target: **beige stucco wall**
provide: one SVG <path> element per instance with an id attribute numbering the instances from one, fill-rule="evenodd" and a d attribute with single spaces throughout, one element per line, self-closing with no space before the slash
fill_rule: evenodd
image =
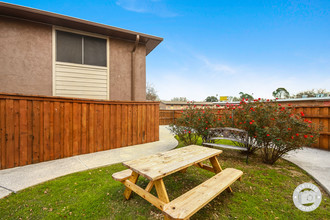
<path id="1" fill-rule="evenodd" d="M 0 92 L 52 96 L 52 27 L 47 25 L 0 16 Z M 131 52 L 135 43 L 117 39 L 110 39 L 110 96 L 110 100 L 132 100 L 131 91 L 132 86 L 131 81 Z M 146 49 L 145 45 L 139 45 L 136 50 L 135 63 L 135 101 L 145 101 L 146 97 Z"/>
<path id="2" fill-rule="evenodd" d="M 0 92 L 11 93 L 16 93 L 36 95 L 52 95 L 52 67 L 51 26 L 25 21 L 8 18 L 0 16 Z"/>
<path id="3" fill-rule="evenodd" d="M 132 86 L 131 81 L 131 52 L 134 47 L 134 43 L 121 40 L 117 39 L 110 39 L 110 100 L 131 100 L 131 90 Z M 146 47 L 143 45 L 139 45 L 136 50 L 135 65 L 135 97 L 136 101 L 146 101 L 146 65 L 145 61 L 146 53 Z"/>

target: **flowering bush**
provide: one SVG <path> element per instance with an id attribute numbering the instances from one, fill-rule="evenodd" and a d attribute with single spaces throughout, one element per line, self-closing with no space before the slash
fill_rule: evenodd
<path id="1" fill-rule="evenodd" d="M 260 99 L 248 102 L 247 100 L 243 99 L 237 109 L 229 108 L 228 109 L 233 111 L 234 120 L 233 121 L 234 126 L 248 131 L 251 142 L 255 142 L 257 147 L 260 148 L 261 153 L 264 163 L 273 164 L 282 156 L 289 151 L 298 149 L 304 146 L 309 146 L 316 141 L 319 131 L 312 122 L 302 118 L 304 115 L 302 112 L 298 114 L 294 113 L 294 110 L 291 106 L 287 107 L 282 106 L 275 101 L 265 100 L 260 100 Z"/>
<path id="2" fill-rule="evenodd" d="M 170 125 L 170 130 L 175 134 L 187 145 L 196 143 L 199 137 L 203 138 L 203 142 L 207 142 L 210 137 L 210 133 L 209 129 L 215 127 L 223 126 L 221 121 L 221 117 L 216 114 L 215 110 L 206 105 L 201 108 L 197 108 L 191 101 L 188 106 L 185 110 L 182 110 L 182 114 L 180 118 L 176 119 L 175 123 Z"/>

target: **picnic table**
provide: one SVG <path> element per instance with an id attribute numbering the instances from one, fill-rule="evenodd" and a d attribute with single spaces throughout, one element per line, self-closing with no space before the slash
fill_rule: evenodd
<path id="1" fill-rule="evenodd" d="M 129 199 L 133 191 L 148 201 L 163 212 L 165 219 L 187 219 L 195 213 L 223 191 L 226 189 L 232 192 L 230 185 L 238 179 L 241 180 L 243 172 L 237 169 L 229 168 L 222 170 L 217 158 L 222 152 L 222 150 L 215 149 L 194 145 L 181 148 L 129 161 L 123 163 L 128 169 L 113 174 L 112 177 L 116 180 L 122 182 L 126 188 L 124 194 L 125 198 Z M 171 201 L 169 200 L 166 188 L 163 179 L 169 175 L 179 171 L 184 171 L 189 167 L 193 165 L 206 170 L 216 173 L 216 175 L 179 197 Z M 150 181 L 145 190 L 136 184 L 140 175 L 146 178 Z M 158 196 L 149 193 L 154 186 Z M 210 160 L 212 166 L 203 164 L 202 161 Z"/>

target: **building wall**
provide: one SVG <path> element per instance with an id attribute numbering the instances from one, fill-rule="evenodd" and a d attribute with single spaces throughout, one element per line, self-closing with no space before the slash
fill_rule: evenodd
<path id="1" fill-rule="evenodd" d="M 129 42 L 117 39 L 110 39 L 110 100 L 131 100 L 132 89 L 131 74 L 132 68 L 131 59 L 131 52 L 134 47 L 134 42 Z M 143 45 L 139 45 L 136 50 L 135 54 L 135 93 L 135 97 L 136 101 L 146 101 L 146 64 L 145 60 L 146 54 L 146 47 Z"/>
<path id="2" fill-rule="evenodd" d="M 9 93 L 17 93 L 29 95 L 41 95 L 52 96 L 52 26 L 0 16 L 0 92 Z M 134 46 L 134 42 L 129 42 L 118 39 L 110 39 L 110 57 L 109 55 L 110 63 L 110 100 L 122 100 L 127 101 L 132 100 L 131 93 L 132 95 L 131 70 L 131 52 Z M 135 101 L 146 101 L 146 49 L 145 45 L 139 45 L 136 50 L 135 63 Z"/>
<path id="3" fill-rule="evenodd" d="M 52 95 L 52 50 L 51 43 L 52 35 L 51 33 L 52 27 L 47 25 L 26 21 L 8 18 L 4 17 L 0 17 L 0 92 L 11 93 L 16 93 L 36 95 Z"/>

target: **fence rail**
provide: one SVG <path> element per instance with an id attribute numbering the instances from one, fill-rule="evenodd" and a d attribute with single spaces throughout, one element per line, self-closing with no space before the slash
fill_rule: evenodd
<path id="1" fill-rule="evenodd" d="M 28 96 L 0 93 L 0 169 L 10 168 L 35 163 L 78 155 L 150 142 L 159 140 L 159 102 L 132 102 L 110 101 L 102 101 L 82 99 L 75 99 L 55 97 Z"/>
<path id="2" fill-rule="evenodd" d="M 314 102 L 313 105 L 297 105 L 296 108 L 296 112 L 302 112 L 306 115 L 303 117 L 311 121 L 317 125 L 322 127 L 322 131 L 320 132 L 320 136 L 316 144 L 315 143 L 312 147 L 326 150 L 330 150 L 330 126 L 329 128 L 330 122 L 330 107 L 328 104 L 327 106 L 321 105 L 316 105 Z M 182 113 L 182 110 L 160 110 L 160 124 L 163 125 L 167 125 L 173 123 L 176 119 L 180 117 Z M 223 110 L 220 109 L 220 115 Z"/>

